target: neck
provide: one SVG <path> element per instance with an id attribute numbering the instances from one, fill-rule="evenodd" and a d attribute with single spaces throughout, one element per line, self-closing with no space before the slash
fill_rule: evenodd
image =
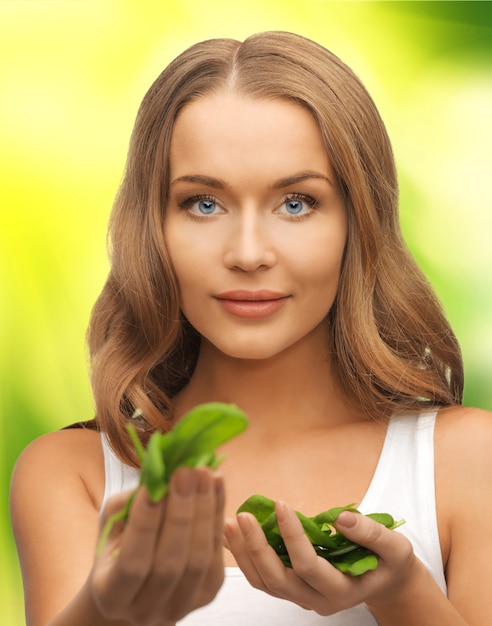
<path id="1" fill-rule="evenodd" d="M 348 403 L 341 393 L 332 370 L 332 363 L 327 336 L 321 338 L 317 334 L 268 359 L 248 360 L 233 358 L 218 351 L 211 344 L 203 342 L 196 367 L 188 386 L 176 398 L 176 411 L 180 414 L 203 402 L 217 401 L 235 404 L 249 415 L 250 423 L 257 422 L 273 432 L 281 423 L 284 428 L 289 421 L 293 429 L 297 426 L 302 429 L 344 423 L 361 417 Z M 321 344 L 327 346 L 326 350 L 319 349 Z"/>

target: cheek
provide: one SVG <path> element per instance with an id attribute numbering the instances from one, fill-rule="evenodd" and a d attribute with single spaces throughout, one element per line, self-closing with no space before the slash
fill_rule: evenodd
<path id="1" fill-rule="evenodd" d="M 205 251 L 200 249 L 186 241 L 178 242 L 176 240 L 169 250 L 172 265 L 176 276 L 180 294 L 180 305 L 184 313 L 187 317 L 195 310 L 200 307 L 204 296 L 208 291 L 207 285 L 210 280 L 212 261 Z"/>
<path id="2" fill-rule="evenodd" d="M 292 255 L 292 259 L 300 272 L 304 274 L 308 282 L 318 282 L 327 286 L 338 280 L 341 270 L 345 241 L 340 238 L 336 240 L 331 239 L 322 241 L 316 240 L 304 241 L 302 246 L 298 248 L 298 253 Z"/>
<path id="3" fill-rule="evenodd" d="M 190 237 L 186 235 L 186 229 L 182 228 L 179 224 L 175 224 L 175 219 L 169 219 L 164 232 L 165 240 L 171 263 L 181 288 L 183 288 L 193 277 L 197 263 L 197 253 L 200 257 L 200 253 L 197 249 L 195 243 L 190 243 Z"/>
<path id="4" fill-rule="evenodd" d="M 186 299 L 190 294 L 190 290 L 195 289 L 200 283 L 200 272 L 203 268 L 203 265 L 198 263 L 187 255 L 185 254 L 177 254 L 172 257 L 173 266 L 181 292 L 182 299 Z"/>

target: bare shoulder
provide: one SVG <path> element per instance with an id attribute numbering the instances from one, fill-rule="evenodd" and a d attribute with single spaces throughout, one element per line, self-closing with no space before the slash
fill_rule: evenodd
<path id="1" fill-rule="evenodd" d="M 30 443 L 19 456 L 12 475 L 10 495 L 11 512 L 14 532 L 17 540 L 22 542 L 26 533 L 31 537 L 36 533 L 31 527 L 33 513 L 37 516 L 40 531 L 44 525 L 43 521 L 52 518 L 51 522 L 56 526 L 60 523 L 65 523 L 74 511 L 97 515 L 104 490 L 104 462 L 99 432 L 80 429 L 74 429 L 54 432 L 44 435 Z"/>
<path id="2" fill-rule="evenodd" d="M 492 456 L 489 452 L 492 448 L 492 413 L 485 410 L 460 406 L 442 409 L 438 415 L 435 434 L 436 464 L 437 469 L 456 480 L 458 484 L 473 477 L 476 480 L 483 480 L 487 474 L 489 480 L 492 476 Z"/>
<path id="3" fill-rule="evenodd" d="M 461 407 L 452 407 L 440 411 L 436 423 L 435 442 L 436 498 L 440 533 L 446 572 L 449 599 L 469 624 L 480 624 L 491 623 L 490 582 L 492 575 L 492 562 L 489 557 L 492 549 L 492 538 L 489 527 L 492 516 L 492 501 L 489 496 L 492 482 L 492 413 L 484 410 Z"/>
<path id="4" fill-rule="evenodd" d="M 104 486 L 104 464 L 99 432 L 86 429 L 70 429 L 49 433 L 40 437 L 29 444 L 20 455 L 15 466 L 12 479 L 12 490 L 22 489 L 33 490 L 48 488 L 54 484 L 58 486 L 64 482 L 70 482 L 73 488 L 78 484 L 81 489 L 85 488 L 88 496 L 97 508 L 102 497 Z"/>
<path id="5" fill-rule="evenodd" d="M 487 430 L 492 422 L 492 412 L 483 409 L 464 406 L 460 405 L 461 406 L 453 406 L 440 409 L 438 413 L 437 426 L 441 425 L 445 428 L 466 427 L 467 428 L 474 425 L 478 427 L 481 423 Z"/>
<path id="6" fill-rule="evenodd" d="M 12 524 L 23 577 L 28 624 L 44 624 L 66 604 L 68 599 L 74 596 L 85 580 L 91 567 L 99 527 L 99 507 L 104 488 L 104 462 L 99 432 L 80 429 L 54 432 L 40 437 L 27 446 L 18 459 L 12 476 L 10 502 Z"/>
<path id="7" fill-rule="evenodd" d="M 465 407 L 444 408 L 438 414 L 435 433 L 435 468 L 437 504 L 442 526 L 442 534 L 448 533 L 451 538 L 453 526 L 456 530 L 469 515 L 468 524 L 477 510 L 483 510 L 484 505 L 489 507 L 492 516 L 492 501 L 485 495 L 489 493 L 492 482 L 492 456 L 489 452 L 492 448 L 492 413 L 484 410 Z"/>
<path id="8" fill-rule="evenodd" d="M 87 453 L 91 451 L 97 455 L 101 450 L 100 439 L 100 435 L 98 431 L 86 428 L 67 428 L 69 429 L 55 431 L 45 434 L 31 442 L 23 451 L 19 459 L 26 457 L 35 459 L 37 455 L 54 454 L 56 458 L 61 458 L 75 454 L 77 456 L 85 457 Z"/>
<path id="9" fill-rule="evenodd" d="M 460 451 L 459 456 L 454 458 L 455 465 L 458 459 L 472 461 L 481 452 L 486 453 L 486 458 L 490 457 L 489 451 L 492 444 L 492 413 L 485 410 L 461 406 L 443 408 L 439 412 L 436 424 L 436 449 L 444 453 L 448 450 L 452 453 Z"/>

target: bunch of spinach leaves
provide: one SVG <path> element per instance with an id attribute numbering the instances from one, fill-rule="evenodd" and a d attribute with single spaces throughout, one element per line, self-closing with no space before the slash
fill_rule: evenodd
<path id="1" fill-rule="evenodd" d="M 170 479 L 174 471 L 181 466 L 194 467 L 207 466 L 215 470 L 223 459 L 215 454 L 217 447 L 239 434 L 246 428 L 248 423 L 246 415 L 235 405 L 216 402 L 197 405 L 183 416 L 177 423 L 172 430 L 164 434 L 156 431 L 151 436 L 145 449 L 133 424 L 129 423 L 127 428 L 141 465 L 139 486 L 145 486 L 152 501 L 157 502 L 168 493 Z M 127 521 L 138 487 L 129 497 L 121 510 L 109 517 L 103 529 L 97 548 L 98 553 L 102 550 L 115 523 L 122 521 Z"/>
<path id="2" fill-rule="evenodd" d="M 308 517 L 296 511 L 305 533 L 311 542 L 317 554 L 328 561 L 335 567 L 344 573 L 353 576 L 358 576 L 366 572 L 377 568 L 378 562 L 376 555 L 366 548 L 347 539 L 333 526 L 342 511 L 351 511 L 359 514 L 360 512 L 351 504 L 346 506 L 332 508 L 313 517 Z M 237 512 L 247 512 L 253 514 L 259 523 L 269 543 L 286 567 L 292 567 L 290 559 L 278 526 L 274 501 L 261 495 L 253 495 L 240 506 Z M 366 515 L 388 528 L 392 530 L 403 524 L 404 520 L 396 522 L 391 515 L 384 513 L 377 513 Z"/>
<path id="3" fill-rule="evenodd" d="M 213 402 L 196 406 L 182 417 L 171 431 L 165 433 L 153 432 L 145 449 L 133 424 L 129 423 L 127 428 L 141 465 L 139 486 L 145 486 L 151 499 L 156 503 L 168 493 L 170 479 L 174 471 L 182 466 L 194 467 L 207 466 L 215 470 L 223 459 L 216 456 L 216 448 L 242 432 L 248 425 L 247 416 L 233 404 Z M 333 508 L 310 518 L 296 511 L 305 532 L 318 555 L 326 559 L 339 570 L 354 577 L 378 567 L 377 557 L 366 548 L 348 540 L 333 526 L 341 511 L 360 512 L 351 504 L 346 506 Z M 290 559 L 279 529 L 273 501 L 261 495 L 253 495 L 239 507 L 238 512 L 248 512 L 253 514 L 262 528 L 269 543 L 287 567 L 291 567 Z M 121 510 L 109 517 L 102 531 L 97 550 L 101 552 L 115 523 L 127 520 L 138 488 L 132 492 Z M 383 513 L 367 515 L 391 530 L 401 525 L 404 521 L 395 522 L 391 515 Z"/>

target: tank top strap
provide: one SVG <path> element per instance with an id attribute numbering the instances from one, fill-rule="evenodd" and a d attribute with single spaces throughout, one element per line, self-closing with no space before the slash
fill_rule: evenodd
<path id="1" fill-rule="evenodd" d="M 122 491 L 135 488 L 138 484 L 139 480 L 139 470 L 123 463 L 115 454 L 110 444 L 109 438 L 106 433 L 101 432 L 101 441 L 104 459 L 105 477 L 105 488 L 100 510 L 102 511 L 108 499 L 113 495 Z"/>
<path id="2" fill-rule="evenodd" d="M 439 537 L 436 507 L 434 466 L 434 428 L 438 409 L 419 413 L 396 414 L 390 420 L 378 465 L 367 493 L 360 505 L 362 513 L 388 512 L 397 520 L 404 519 L 406 523 L 396 530 L 409 538 L 417 555 L 424 563 L 442 590 L 446 593 L 446 586 Z"/>
<path id="3" fill-rule="evenodd" d="M 391 493 L 396 502 L 406 501 L 411 494 L 404 492 L 395 492 L 395 487 L 400 484 L 415 485 L 425 473 L 426 483 L 426 494 L 434 487 L 433 472 L 434 449 L 433 442 L 434 428 L 437 411 L 422 413 L 415 413 L 395 414 L 389 421 L 383 446 L 377 466 L 369 488 L 360 506 L 367 507 L 380 500 L 383 495 Z M 431 470 L 431 483 L 429 486 L 429 470 Z"/>

